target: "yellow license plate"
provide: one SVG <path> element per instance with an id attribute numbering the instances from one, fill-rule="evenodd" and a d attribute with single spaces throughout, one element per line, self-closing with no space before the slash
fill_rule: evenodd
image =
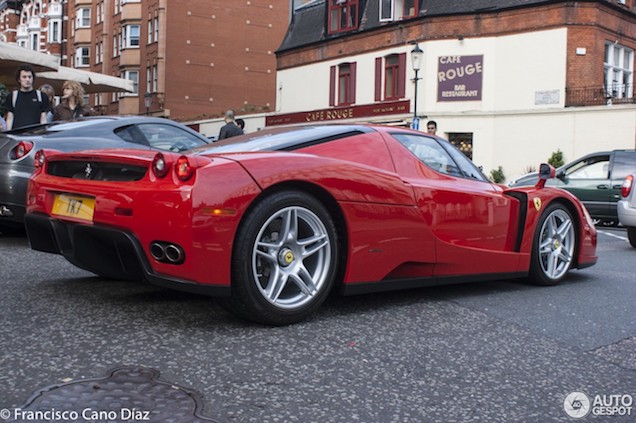
<path id="1" fill-rule="evenodd" d="M 95 198 L 66 194 L 56 194 L 51 214 L 55 215 L 69 217 L 83 220 L 92 221 L 94 212 L 95 202 Z"/>

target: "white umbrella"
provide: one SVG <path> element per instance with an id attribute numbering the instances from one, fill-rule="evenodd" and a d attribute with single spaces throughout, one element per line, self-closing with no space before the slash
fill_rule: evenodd
<path id="1" fill-rule="evenodd" d="M 15 71 L 17 67 L 23 64 L 27 64 L 31 66 L 36 73 L 36 79 L 38 72 L 55 70 L 59 68 L 59 59 L 55 56 L 21 47 L 15 44 L 0 42 L 0 81 L 10 88 L 14 88 L 18 85 L 15 79 Z"/>
<path id="2" fill-rule="evenodd" d="M 53 86 L 57 95 L 61 95 L 63 83 L 68 80 L 77 81 L 82 85 L 86 93 L 117 92 L 133 92 L 133 83 L 131 80 L 78 69 L 60 66 L 58 70 L 54 72 L 42 72 L 38 74 L 36 84 L 38 87 L 45 83 Z"/>

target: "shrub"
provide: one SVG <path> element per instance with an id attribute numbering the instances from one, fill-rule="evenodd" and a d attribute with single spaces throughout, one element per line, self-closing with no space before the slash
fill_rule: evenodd
<path id="1" fill-rule="evenodd" d="M 490 179 L 495 183 L 502 183 L 505 181 L 505 177 L 502 166 L 500 166 L 496 169 L 494 169 L 490 171 Z"/>
<path id="2" fill-rule="evenodd" d="M 551 157 L 548 159 L 548 163 L 554 167 L 556 168 L 561 167 L 564 163 L 563 153 L 562 153 L 560 149 L 556 150 L 558 151 L 552 153 Z"/>

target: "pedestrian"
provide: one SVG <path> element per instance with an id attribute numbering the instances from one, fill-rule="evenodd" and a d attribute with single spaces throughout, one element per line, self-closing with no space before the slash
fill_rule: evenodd
<path id="1" fill-rule="evenodd" d="M 47 119 L 49 123 L 53 121 L 53 112 L 55 105 L 55 93 L 54 88 L 48 84 L 44 84 L 38 89 L 43 93 L 47 95 L 49 99 L 49 104 L 46 115 Z"/>
<path id="2" fill-rule="evenodd" d="M 8 130 L 16 129 L 20 127 L 42 123 L 46 123 L 46 114 L 49 104 L 49 99 L 39 91 L 34 89 L 33 85 L 35 78 L 35 73 L 32 67 L 28 65 L 21 65 L 16 70 L 15 77 L 20 89 L 12 92 L 5 100 L 4 108 L 7 112 L 7 117 L 6 122 Z"/>
<path id="3" fill-rule="evenodd" d="M 235 119 L 235 113 L 232 109 L 225 111 L 225 125 L 221 129 L 219 133 L 218 140 L 223 140 L 223 139 L 243 134 L 243 130 L 236 124 Z"/>
<path id="4" fill-rule="evenodd" d="M 236 124 L 243 132 L 244 134 L 245 122 L 243 119 L 239 118 L 235 120 Z"/>
<path id="5" fill-rule="evenodd" d="M 68 80 L 64 82 L 62 99 L 59 105 L 54 108 L 53 120 L 68 120 L 86 116 L 90 116 L 94 114 L 93 109 L 83 103 L 84 90 L 80 83 Z"/>
<path id="6" fill-rule="evenodd" d="M 437 124 L 436 121 L 432 120 L 431 120 L 427 122 L 427 133 L 430 135 L 436 135 L 437 128 Z"/>

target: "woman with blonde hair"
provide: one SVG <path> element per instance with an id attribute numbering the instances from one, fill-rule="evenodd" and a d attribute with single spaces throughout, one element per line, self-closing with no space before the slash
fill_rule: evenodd
<path id="1" fill-rule="evenodd" d="M 63 85 L 63 93 L 61 103 L 55 107 L 53 119 L 56 120 L 68 120 L 86 116 L 94 115 L 92 108 L 84 104 L 83 98 L 84 94 L 84 90 L 80 83 L 73 81 L 66 81 Z"/>

